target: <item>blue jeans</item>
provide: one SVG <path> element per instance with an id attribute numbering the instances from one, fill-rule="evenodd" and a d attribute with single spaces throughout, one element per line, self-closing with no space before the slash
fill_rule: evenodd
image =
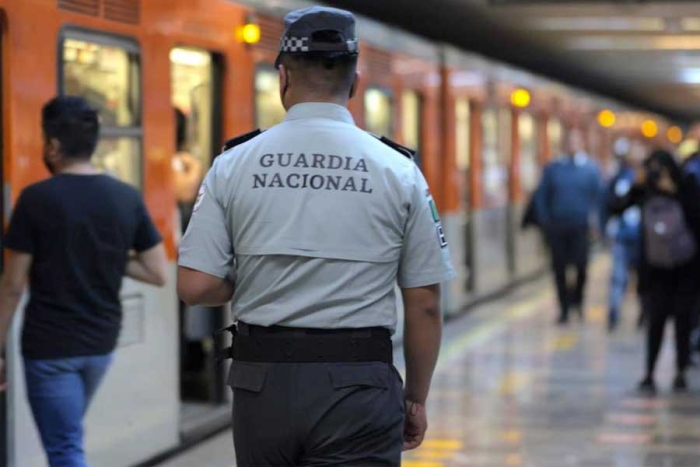
<path id="1" fill-rule="evenodd" d="M 25 376 L 29 401 L 39 433 L 51 467 L 88 467 L 84 454 L 82 420 L 93 396 L 113 360 L 113 354 L 104 355 L 58 359 L 36 360 L 25 359 Z"/>
<path id="2" fill-rule="evenodd" d="M 618 321 L 620 311 L 626 292 L 629 280 L 629 271 L 637 266 L 639 259 L 639 243 L 615 241 L 612 250 L 612 266 L 609 295 L 609 320 L 614 323 Z"/>

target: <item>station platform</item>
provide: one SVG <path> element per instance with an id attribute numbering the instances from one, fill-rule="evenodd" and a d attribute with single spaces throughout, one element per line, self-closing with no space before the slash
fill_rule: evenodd
<path id="1" fill-rule="evenodd" d="M 658 395 L 651 397 L 640 395 L 635 388 L 642 374 L 645 351 L 643 332 L 636 329 L 637 310 L 633 298 L 629 298 L 620 328 L 613 335 L 607 332 L 605 305 L 609 264 L 605 258 L 599 258 L 592 267 L 585 322 L 574 320 L 566 327 L 555 326 L 556 309 L 553 288 L 549 277 L 542 277 L 503 297 L 483 305 L 446 325 L 444 342 L 429 401 L 430 426 L 427 439 L 420 449 L 405 453 L 402 467 L 442 467 L 465 466 L 494 467 L 520 466 L 527 467 L 697 467 L 700 463 L 700 370 L 693 368 L 688 375 L 690 392 L 678 395 L 670 390 L 674 369 L 674 350 L 672 338 L 666 339 L 657 370 Z M 235 467 L 230 430 L 157 467 Z M 397 367 L 403 371 L 402 349 L 397 349 Z"/>

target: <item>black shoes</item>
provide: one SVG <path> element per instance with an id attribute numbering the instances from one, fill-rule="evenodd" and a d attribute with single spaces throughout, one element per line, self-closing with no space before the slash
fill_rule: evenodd
<path id="1" fill-rule="evenodd" d="M 680 374 L 675 377 L 673 384 L 673 390 L 676 392 L 683 392 L 687 391 L 688 388 L 686 379 L 684 375 Z"/>
<path id="2" fill-rule="evenodd" d="M 638 387 L 639 391 L 645 394 L 649 395 L 653 395 L 657 393 L 657 389 L 654 381 L 652 377 L 647 376 L 639 383 Z M 673 384 L 673 388 L 674 392 L 685 392 L 688 388 L 686 379 L 684 375 L 678 374 L 674 379 Z"/>
<path id="3" fill-rule="evenodd" d="M 645 394 L 652 395 L 656 394 L 657 390 L 655 383 L 652 377 L 647 376 L 639 383 L 638 387 L 639 391 Z"/>

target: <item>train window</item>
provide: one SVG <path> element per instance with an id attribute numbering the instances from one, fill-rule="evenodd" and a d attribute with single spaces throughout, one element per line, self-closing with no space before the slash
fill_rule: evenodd
<path id="1" fill-rule="evenodd" d="M 138 64 L 131 53 L 123 48 L 67 38 L 63 43 L 63 93 L 69 95 L 81 95 L 100 111 L 102 126 L 133 126 L 139 123 L 139 101 Z"/>
<path id="2" fill-rule="evenodd" d="M 391 138 L 393 134 L 392 127 L 393 116 L 392 113 L 392 101 L 390 93 L 385 90 L 377 88 L 368 88 L 364 96 L 365 118 L 365 126 L 366 130 L 372 133 L 385 136 Z"/>
<path id="3" fill-rule="evenodd" d="M 554 118 L 550 118 L 547 123 L 547 136 L 549 143 L 550 149 L 550 153 L 553 158 L 557 158 L 561 155 L 562 149 L 563 128 L 561 123 L 558 119 Z"/>
<path id="4" fill-rule="evenodd" d="M 129 182 L 137 186 L 141 176 L 140 140 L 132 137 L 115 137 L 103 136 L 100 139 L 94 155 L 93 160 L 97 166 L 101 168 L 104 172 L 120 180 Z"/>
<path id="5" fill-rule="evenodd" d="M 62 38 L 61 51 L 61 59 L 60 90 L 63 95 L 76 95 L 84 97 L 99 110 L 101 121 L 101 138 L 92 162 L 107 173 L 140 188 L 142 179 L 141 160 L 141 144 L 142 134 L 140 108 L 141 104 L 140 69 L 137 50 L 133 43 L 103 36 L 74 32 L 70 32 Z"/>
<path id="6" fill-rule="evenodd" d="M 539 174 L 537 139 L 537 130 L 535 118 L 530 113 L 522 113 L 518 119 L 518 130 L 520 145 L 520 180 L 523 193 L 529 195 L 534 191 L 538 182 Z"/>
<path id="7" fill-rule="evenodd" d="M 281 122 L 284 118 L 286 112 L 280 99 L 279 84 L 279 76 L 277 70 L 271 66 L 261 66 L 256 70 L 255 79 L 255 98 L 256 126 L 259 128 L 269 128 Z"/>
<path id="8" fill-rule="evenodd" d="M 422 116 L 422 100 L 420 94 L 414 91 L 405 91 L 402 96 L 402 126 L 404 143 L 408 147 L 417 150 L 420 158 L 421 144 Z M 420 165 L 420 161 L 416 160 L 416 164 Z"/>
<path id="9" fill-rule="evenodd" d="M 470 104 L 467 98 L 460 98 L 455 102 L 456 127 L 455 131 L 456 141 L 456 163 L 458 170 L 465 171 L 469 169 L 470 163 Z"/>
<path id="10" fill-rule="evenodd" d="M 221 148 L 214 148 L 212 131 L 213 87 L 212 81 L 214 74 L 211 54 L 205 51 L 193 48 L 178 47 L 172 49 L 170 53 L 171 71 L 171 97 L 172 103 L 179 113 L 181 119 L 176 142 L 178 146 L 177 151 L 184 151 L 193 156 L 199 163 L 202 168 L 210 167 L 214 152 Z"/>
<path id="11" fill-rule="evenodd" d="M 503 159 L 505 154 L 503 150 L 505 145 L 502 141 L 509 140 L 508 135 L 501 134 L 501 130 L 504 126 L 501 116 L 496 109 L 486 109 L 482 115 L 483 146 L 482 161 L 482 168 L 484 203 L 487 208 L 499 207 L 505 205 L 508 199 L 507 191 L 502 188 L 507 185 L 507 176 L 508 166 Z"/>

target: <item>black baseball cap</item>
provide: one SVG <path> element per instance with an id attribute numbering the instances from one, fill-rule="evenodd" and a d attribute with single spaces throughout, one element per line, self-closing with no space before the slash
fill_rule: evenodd
<path id="1" fill-rule="evenodd" d="M 359 52 L 359 48 L 356 30 L 356 21 L 353 14 L 344 10 L 327 7 L 314 6 L 309 8 L 292 11 L 285 16 L 285 29 L 280 42 L 279 53 L 327 53 L 331 56 L 348 54 L 356 56 Z M 332 31 L 337 33 L 342 40 L 338 42 L 331 42 L 314 40 L 316 34 L 322 31 Z M 280 60 L 280 55 L 279 54 L 274 65 L 279 68 Z"/>

